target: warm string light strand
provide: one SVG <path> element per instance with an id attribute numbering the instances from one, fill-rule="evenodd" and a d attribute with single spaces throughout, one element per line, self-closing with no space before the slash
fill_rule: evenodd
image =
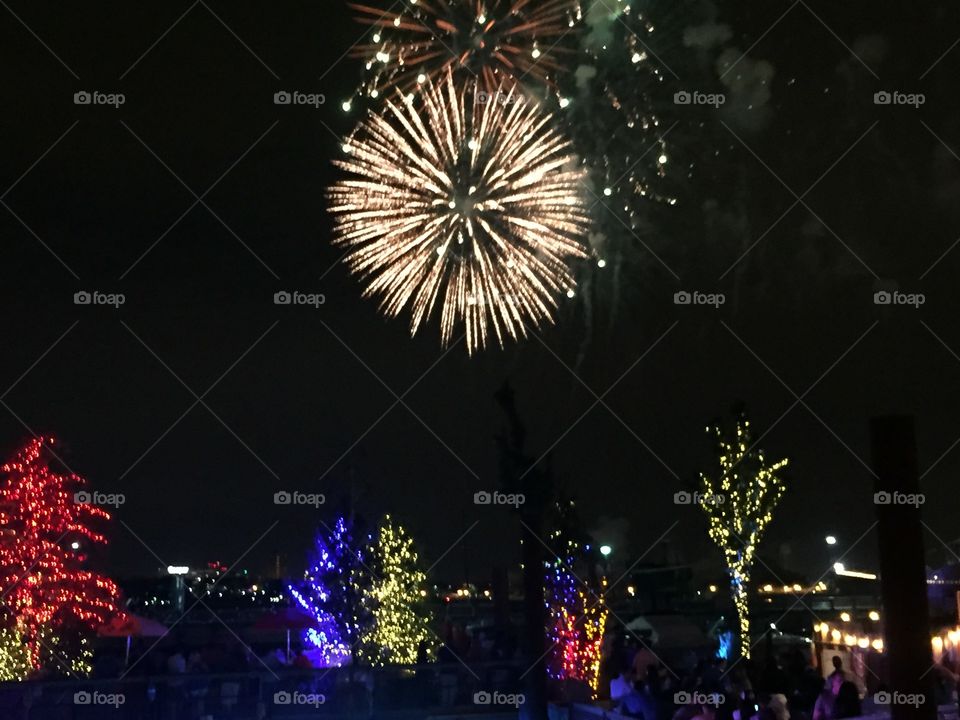
<path id="1" fill-rule="evenodd" d="M 605 576 L 593 583 L 596 587 L 587 587 L 579 578 L 574 568 L 592 562 L 587 548 L 571 534 L 571 525 L 577 525 L 573 501 L 557 504 L 560 527 L 549 534 L 549 543 L 555 554 L 554 559 L 546 563 L 544 585 L 547 617 L 546 638 L 548 644 L 547 671 L 549 676 L 558 680 L 575 680 L 585 683 L 596 695 L 599 685 L 602 641 L 609 612 L 604 599 L 607 582 Z"/>
<path id="2" fill-rule="evenodd" d="M 748 587 L 758 545 L 777 505 L 786 489 L 779 472 L 788 464 L 787 458 L 769 464 L 761 450 L 755 447 L 749 421 L 742 413 L 737 416 L 732 437 L 718 424 L 706 429 L 714 437 L 717 456 L 717 473 L 712 475 L 700 474 L 701 494 L 696 498 L 709 520 L 709 536 L 722 551 L 730 580 L 731 594 L 738 615 L 740 652 L 745 658 L 750 656 L 750 623 L 748 599 Z"/>
<path id="3" fill-rule="evenodd" d="M 430 636 L 426 619 L 422 611 L 423 598 L 421 592 L 426 581 L 426 575 L 421 568 L 412 538 L 388 514 L 381 525 L 376 542 L 371 551 L 371 564 L 373 580 L 368 599 L 373 620 L 370 628 L 361 639 L 361 658 L 368 664 L 375 666 L 387 665 L 411 665 L 416 663 Z"/>

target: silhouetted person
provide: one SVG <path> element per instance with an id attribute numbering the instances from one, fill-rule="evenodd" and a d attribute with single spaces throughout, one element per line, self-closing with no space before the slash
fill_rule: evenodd
<path id="1" fill-rule="evenodd" d="M 827 677 L 831 690 L 835 696 L 839 693 L 839 689 L 843 682 L 847 681 L 847 675 L 842 666 L 842 659 L 838 656 L 834 656 L 832 659 L 832 664 L 835 670 Z"/>
<path id="2" fill-rule="evenodd" d="M 839 691 L 834 702 L 833 715 L 834 720 L 857 717 L 861 715 L 861 706 L 858 692 L 855 684 L 849 681 L 844 681 L 840 686 Z"/>

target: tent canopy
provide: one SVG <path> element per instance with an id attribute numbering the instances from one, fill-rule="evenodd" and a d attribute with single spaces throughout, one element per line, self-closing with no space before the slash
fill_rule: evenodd
<path id="1" fill-rule="evenodd" d="M 98 629 L 97 634 L 102 637 L 160 637 L 167 634 L 168 628 L 162 623 L 130 613 L 114 616 L 110 622 Z"/>

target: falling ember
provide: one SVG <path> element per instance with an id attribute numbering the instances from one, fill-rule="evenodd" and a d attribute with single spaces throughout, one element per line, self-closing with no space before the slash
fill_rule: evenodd
<path id="1" fill-rule="evenodd" d="M 336 164 L 349 175 L 329 189 L 330 208 L 335 220 L 335 243 L 350 248 L 345 260 L 352 271 L 370 281 L 364 294 L 380 298 L 382 311 L 393 318 L 410 306 L 413 335 L 440 304 L 442 343 L 448 345 L 457 326 L 463 322 L 469 352 L 485 346 L 492 331 L 501 347 L 506 335 L 513 339 L 526 335 L 526 323 L 550 322 L 560 294 L 572 292 L 575 285 L 568 261 L 588 256 L 581 241 L 588 229 L 588 208 L 582 193 L 584 176 L 567 140 L 553 128 L 551 115 L 519 96 L 511 103 L 479 102 L 475 83 L 457 90 L 450 72 L 444 81 L 424 83 L 414 100 L 398 92 L 380 114 L 372 114 L 347 141 L 348 153 Z"/>
<path id="2" fill-rule="evenodd" d="M 376 69 L 373 79 L 366 88 L 367 94 L 394 86 L 407 90 L 423 76 L 440 83 L 447 71 L 464 71 L 472 78 L 476 78 L 484 90 L 491 91 L 513 78 L 530 78 L 544 84 L 552 84 L 552 76 L 560 67 L 557 56 L 570 51 L 560 42 L 569 34 L 580 9 L 576 0 L 407 0 L 400 11 L 385 10 L 360 4 L 351 4 L 359 22 L 377 29 L 368 44 L 356 46 L 352 54 L 371 63 L 370 67 Z"/>

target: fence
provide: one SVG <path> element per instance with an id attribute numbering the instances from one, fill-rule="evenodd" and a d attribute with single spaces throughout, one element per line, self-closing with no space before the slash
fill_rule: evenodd
<path id="1" fill-rule="evenodd" d="M 487 707 L 492 698 L 512 696 L 519 692 L 521 667 L 511 663 L 460 664 L 454 663 L 392 668 L 339 668 L 322 670 L 196 675 L 170 675 L 112 680 L 66 681 L 32 681 L 0 684 L 0 718 L 14 720 L 188 720 L 257 720 L 264 718 L 326 717 L 330 718 L 405 717 L 422 717 L 456 709 L 465 713 L 486 710 L 507 711 L 511 708 Z"/>

